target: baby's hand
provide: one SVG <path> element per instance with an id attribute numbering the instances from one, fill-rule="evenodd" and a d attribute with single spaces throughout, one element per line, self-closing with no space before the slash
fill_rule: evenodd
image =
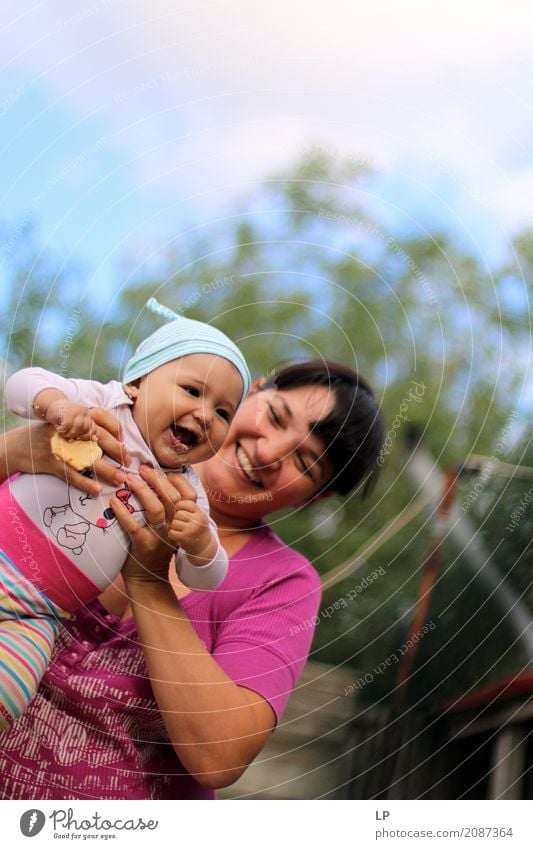
<path id="1" fill-rule="evenodd" d="M 44 417 L 51 424 L 55 426 L 57 431 L 66 439 L 96 440 L 97 436 L 97 427 L 90 415 L 89 409 L 73 402 L 65 398 L 61 398 L 54 401 L 48 405 Z"/>
<path id="2" fill-rule="evenodd" d="M 174 545 L 179 546 L 184 550 L 191 563 L 196 566 L 204 566 L 214 558 L 218 547 L 209 524 L 207 515 L 193 500 L 183 499 L 177 502 L 174 517 L 169 527 L 168 538 Z"/>

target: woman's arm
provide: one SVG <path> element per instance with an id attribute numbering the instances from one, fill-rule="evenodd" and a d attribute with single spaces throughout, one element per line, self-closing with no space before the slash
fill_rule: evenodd
<path id="1" fill-rule="evenodd" d="M 0 442 L 0 483 L 16 472 L 51 474 L 66 480 L 83 491 L 97 494 L 101 489 L 96 480 L 92 480 L 59 460 L 52 455 L 50 447 L 51 436 L 57 431 L 51 425 L 33 424 L 19 427 L 4 433 Z M 130 463 L 131 459 L 120 442 L 119 423 L 111 413 L 99 408 L 92 408 L 89 412 L 97 427 L 97 439 L 104 453 L 126 466 Z M 97 477 L 112 484 L 117 482 L 116 469 L 104 461 L 98 461 L 93 468 Z"/>
<path id="2" fill-rule="evenodd" d="M 24 437 L 22 432 L 27 428 L 20 427 L 4 433 L 0 441 L 0 483 L 2 483 L 13 473 L 18 470 L 17 458 L 18 446 Z"/>
<path id="3" fill-rule="evenodd" d="M 201 642 L 170 586 L 155 582 L 144 582 L 129 578 L 126 584 L 153 691 L 171 743 L 182 764 L 202 785 L 215 789 L 230 785 L 237 780 L 264 746 L 275 724 L 274 713 L 268 702 L 257 694 L 236 684 L 226 675 Z"/>
<path id="4" fill-rule="evenodd" d="M 163 717 L 169 738 L 182 764 L 202 785 L 212 788 L 220 788 L 235 782 L 264 746 L 275 725 L 274 712 L 268 702 L 256 693 L 235 683 L 222 669 L 201 642 L 167 580 L 170 550 L 165 540 L 147 526 L 141 528 L 117 499 L 111 502 L 117 517 L 132 539 L 130 557 L 123 571 L 125 582 L 156 701 Z M 163 476 L 152 470 L 143 470 L 143 476 L 158 494 L 141 481 L 127 478 L 130 485 L 145 507 L 148 521 L 157 525 L 164 519 L 169 523 L 179 494 Z"/>

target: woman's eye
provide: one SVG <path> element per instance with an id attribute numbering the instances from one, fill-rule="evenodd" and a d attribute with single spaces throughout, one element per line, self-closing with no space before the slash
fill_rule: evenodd
<path id="1" fill-rule="evenodd" d="M 276 427 L 281 427 L 282 425 L 281 419 L 279 417 L 274 407 L 270 404 L 268 406 L 270 415 L 272 420 Z"/>
<path id="2" fill-rule="evenodd" d="M 298 456 L 298 460 L 300 468 L 300 471 L 305 475 L 313 479 L 313 473 L 311 467 L 307 466 L 305 462 L 301 456 Z"/>
<path id="3" fill-rule="evenodd" d="M 228 411 L 222 408 L 218 408 L 216 412 L 220 417 L 226 421 L 229 421 L 230 417 L 230 415 Z"/>
<path id="4" fill-rule="evenodd" d="M 195 397 L 199 397 L 200 396 L 200 392 L 198 388 L 190 386 L 183 386 L 183 389 L 189 394 L 190 394 Z"/>

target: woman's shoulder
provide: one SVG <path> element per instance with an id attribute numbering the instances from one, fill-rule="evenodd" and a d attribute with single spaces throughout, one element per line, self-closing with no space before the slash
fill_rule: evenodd
<path id="1" fill-rule="evenodd" d="M 232 567 L 239 566 L 250 575 L 251 569 L 256 575 L 261 575 L 264 583 L 295 581 L 300 582 L 304 581 L 312 588 L 319 588 L 321 584 L 320 576 L 308 558 L 282 540 L 278 534 L 268 525 L 262 523 L 253 533 L 245 545 L 231 559 Z"/>

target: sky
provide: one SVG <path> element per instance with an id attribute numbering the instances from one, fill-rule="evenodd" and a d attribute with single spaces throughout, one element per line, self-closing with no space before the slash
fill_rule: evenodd
<path id="1" fill-rule="evenodd" d="M 375 169 L 368 202 L 397 231 L 417 224 L 446 226 L 492 264 L 505 255 L 512 235 L 533 221 L 533 137 L 531 28 L 533 13 L 528 2 L 385 0 L 362 3 L 358 0 L 210 2 L 175 0 L 89 0 L 85 2 L 4 0 L 0 40 L 0 162 L 0 263 L 15 249 L 25 223 L 37 223 L 40 243 L 63 262 L 76 261 L 101 292 L 115 284 L 124 255 L 140 261 L 160 243 L 188 229 L 225 216 L 269 173 L 286 167 L 312 145 L 372 162 Z"/>

